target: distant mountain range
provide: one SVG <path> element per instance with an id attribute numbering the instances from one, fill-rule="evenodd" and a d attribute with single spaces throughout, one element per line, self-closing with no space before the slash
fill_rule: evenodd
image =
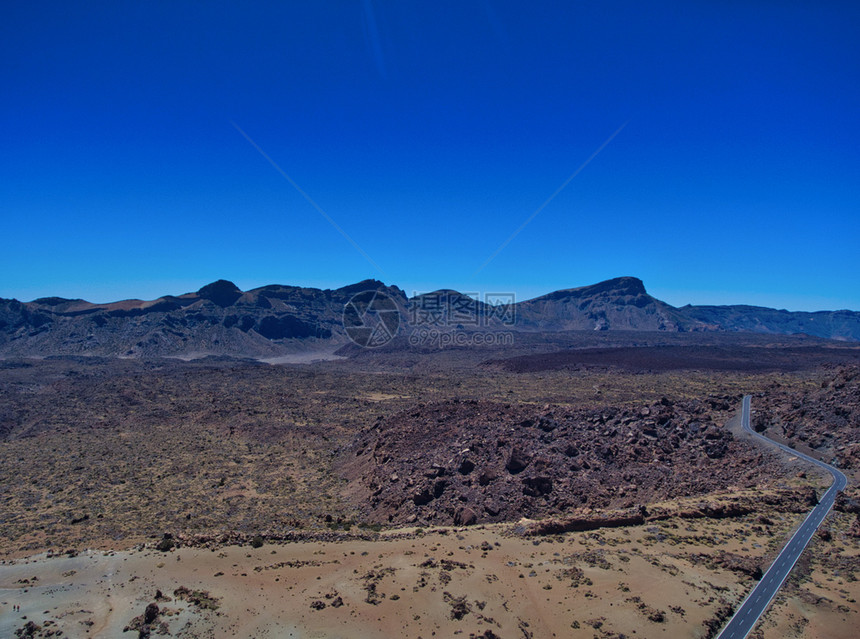
<path id="1" fill-rule="evenodd" d="M 42 298 L 26 303 L 11 299 L 0 299 L 0 356 L 88 355 L 129 357 L 222 355 L 264 357 L 349 343 L 344 323 L 344 308 L 355 295 L 362 293 L 347 315 L 347 324 L 361 322 L 361 311 L 385 300 L 387 312 L 401 332 L 413 330 L 512 331 L 544 332 L 575 331 L 751 332 L 784 335 L 800 333 L 827 339 L 860 342 L 860 313 L 852 311 L 793 312 L 743 305 L 674 307 L 649 295 L 639 278 L 621 277 L 592 285 L 558 291 L 519 303 L 504 299 L 477 300 L 452 290 L 442 290 L 411 298 L 401 289 L 372 279 L 334 290 L 272 285 L 243 292 L 230 281 L 220 280 L 189 294 L 162 297 L 152 301 L 130 300 L 98 305 L 78 299 Z"/>

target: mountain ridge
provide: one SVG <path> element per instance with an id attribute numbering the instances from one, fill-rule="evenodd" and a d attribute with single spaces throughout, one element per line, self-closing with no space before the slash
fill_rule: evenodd
<path id="1" fill-rule="evenodd" d="M 153 300 L 128 299 L 102 304 L 58 297 L 42 297 L 29 302 L 0 298 L 0 356 L 90 355 L 113 356 L 178 356 L 192 354 L 236 355 L 266 357 L 321 343 L 337 345 L 349 342 L 343 324 L 343 309 L 355 294 L 370 291 L 390 297 L 401 316 L 401 327 L 440 330 L 502 330 L 526 332 L 597 331 L 734 332 L 782 335 L 800 334 L 845 341 L 860 341 L 860 312 L 846 310 L 806 312 L 745 305 L 687 305 L 677 308 L 648 294 L 642 279 L 626 275 L 585 286 L 560 290 L 502 307 L 471 298 L 450 288 L 410 297 L 402 289 L 371 278 L 333 290 L 274 284 L 243 291 L 229 280 L 218 280 L 189 293 L 162 296 Z"/>

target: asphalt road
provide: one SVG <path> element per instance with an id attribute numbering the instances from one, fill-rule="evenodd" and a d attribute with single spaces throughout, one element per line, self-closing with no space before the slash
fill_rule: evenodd
<path id="1" fill-rule="evenodd" d="M 742 427 L 754 436 L 794 456 L 801 458 L 830 472 L 834 479 L 831 486 L 785 546 L 767 571 L 718 636 L 718 639 L 743 639 L 750 633 L 786 579 L 805 548 L 833 505 L 837 493 L 845 488 L 848 480 L 843 473 L 831 466 L 754 432 L 750 425 L 750 396 L 744 396 L 742 406 Z"/>

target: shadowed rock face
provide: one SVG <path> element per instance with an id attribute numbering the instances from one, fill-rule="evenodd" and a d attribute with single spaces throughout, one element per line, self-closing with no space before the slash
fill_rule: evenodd
<path id="1" fill-rule="evenodd" d="M 280 317 L 268 316 L 262 319 L 256 326 L 257 332 L 266 339 L 274 340 L 281 339 L 315 337 L 330 337 L 331 333 L 329 329 L 320 329 L 312 324 L 304 322 L 297 318 L 292 316 L 284 316 Z"/>
<path id="2" fill-rule="evenodd" d="M 562 331 L 653 331 L 676 332 L 719 331 L 783 334 L 802 333 L 830 339 L 860 340 L 860 313 L 849 311 L 799 313 L 749 306 L 686 306 L 678 309 L 649 295 L 640 279 L 621 277 L 589 286 L 562 290 L 511 305 L 509 314 L 500 313 L 499 308 L 448 289 L 408 299 L 402 289 L 369 279 L 336 290 L 270 285 L 244 292 L 231 282 L 220 279 L 192 293 L 165 296 L 152 301 L 127 300 L 106 304 L 93 304 L 83 300 L 46 297 L 28 303 L 0 299 L 0 356 L 90 355 L 109 356 L 157 356 L 201 353 L 257 357 L 284 354 L 288 349 L 283 340 L 332 340 L 335 347 L 348 341 L 343 325 L 343 308 L 354 295 L 368 291 L 384 292 L 401 312 L 400 327 L 408 327 L 415 319 L 416 311 L 438 313 L 440 304 L 450 328 L 550 333 Z"/>
<path id="3" fill-rule="evenodd" d="M 211 301 L 218 306 L 223 307 L 231 306 L 242 296 L 242 292 L 234 283 L 224 280 L 219 280 L 201 288 L 197 293 L 198 297 Z"/>

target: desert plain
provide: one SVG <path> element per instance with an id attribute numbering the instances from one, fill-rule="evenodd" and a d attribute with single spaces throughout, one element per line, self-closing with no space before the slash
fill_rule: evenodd
<path id="1" fill-rule="evenodd" d="M 755 429 L 844 469 L 852 480 L 752 637 L 853 637 L 858 621 L 860 533 L 856 484 L 860 382 L 855 349 L 791 343 L 799 354 L 787 358 L 785 343 L 700 346 L 653 344 L 601 353 L 584 348 L 578 359 L 507 350 L 384 351 L 291 364 L 227 358 L 179 359 L 21 358 L 0 362 L 1 423 L 0 635 L 14 637 L 548 637 L 714 637 L 831 481 L 806 463 L 757 443 L 739 430 L 740 398 L 752 394 Z"/>

